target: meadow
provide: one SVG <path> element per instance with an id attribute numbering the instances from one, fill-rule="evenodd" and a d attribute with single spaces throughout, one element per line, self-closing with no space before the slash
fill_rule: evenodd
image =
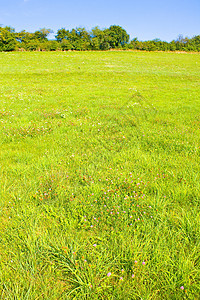
<path id="1" fill-rule="evenodd" d="M 162 299 L 200 299 L 200 223 L 199 203 L 200 192 L 200 53 L 161 53 L 108 51 L 110 52 L 48 52 L 0 53 L 0 294 L 1 299 L 128 299 L 158 300 Z"/>

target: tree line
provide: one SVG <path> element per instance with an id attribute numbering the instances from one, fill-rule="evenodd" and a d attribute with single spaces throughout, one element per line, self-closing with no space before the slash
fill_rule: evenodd
<path id="1" fill-rule="evenodd" d="M 140 41 L 136 38 L 130 40 L 129 34 L 120 26 L 116 25 L 112 25 L 108 28 L 101 30 L 98 26 L 89 31 L 82 27 L 69 30 L 62 28 L 58 30 L 55 36 L 55 40 L 49 40 L 48 37 L 52 30 L 50 29 L 43 28 L 32 33 L 25 31 L 16 32 L 14 28 L 7 26 L 4 27 L 0 26 L 0 51 L 54 51 L 61 50 L 59 51 L 76 50 L 80 51 L 89 50 L 108 50 L 113 49 L 155 51 L 191 51 L 200 52 L 200 34 L 191 38 L 180 36 L 175 40 L 168 42 L 157 39 L 145 41 Z"/>

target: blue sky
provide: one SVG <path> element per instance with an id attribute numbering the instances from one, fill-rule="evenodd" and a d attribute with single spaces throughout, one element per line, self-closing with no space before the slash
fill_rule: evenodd
<path id="1" fill-rule="evenodd" d="M 54 35 L 58 29 L 62 28 L 71 29 L 77 27 L 85 27 L 89 30 L 95 26 L 99 26 L 101 28 L 105 28 L 111 25 L 120 25 L 129 33 L 132 39 L 136 37 L 140 40 L 149 40 L 159 38 L 166 41 L 170 41 L 177 38 L 179 34 L 190 37 L 196 35 L 200 35 L 200 0 L 120 0 L 86 0 L 84 1 L 78 0 L 0 0 L 0 24 L 14 27 L 18 31 L 25 29 L 27 31 L 33 32 L 41 28 L 49 28 L 54 30 Z"/>

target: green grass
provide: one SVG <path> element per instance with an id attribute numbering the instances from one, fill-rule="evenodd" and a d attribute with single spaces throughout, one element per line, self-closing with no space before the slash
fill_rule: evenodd
<path id="1" fill-rule="evenodd" d="M 199 214 L 200 182 L 199 165 L 200 143 L 200 54 L 127 52 L 57 52 L 53 53 L 0 53 L 0 263 L 0 294 L 2 299 L 164 299 L 199 299 L 200 291 L 199 257 L 200 249 Z"/>

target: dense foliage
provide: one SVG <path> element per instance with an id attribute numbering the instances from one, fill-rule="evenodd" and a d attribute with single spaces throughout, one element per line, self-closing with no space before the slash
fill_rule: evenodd
<path id="1" fill-rule="evenodd" d="M 59 29 L 56 34 L 56 40 L 48 40 L 47 36 L 53 31 L 45 28 L 38 30 L 33 33 L 27 32 L 24 30 L 20 32 L 15 32 L 15 29 L 7 26 L 5 27 L 0 27 L 0 51 L 16 51 L 14 50 L 23 51 L 35 51 L 78 50 L 92 50 L 127 49 L 135 50 L 156 51 L 200 51 L 200 35 L 189 38 L 181 36 L 176 40 L 170 42 L 162 41 L 158 39 L 147 41 L 140 41 L 136 38 L 130 41 L 130 36 L 121 26 L 113 25 L 103 30 L 98 27 L 93 28 L 90 32 L 83 28 L 73 28 L 71 31 L 64 28 Z"/>

